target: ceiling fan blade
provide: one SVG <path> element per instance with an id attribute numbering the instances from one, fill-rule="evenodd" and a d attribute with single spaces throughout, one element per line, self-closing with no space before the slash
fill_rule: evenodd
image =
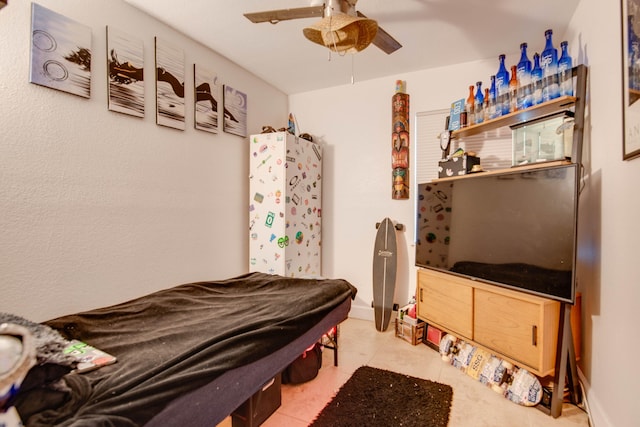
<path id="1" fill-rule="evenodd" d="M 375 37 L 371 44 L 373 44 L 385 52 L 386 54 L 391 54 L 403 46 L 388 33 L 379 26 Z M 365 15 L 358 11 L 357 13 L 358 17 L 367 18 Z"/>
<path id="2" fill-rule="evenodd" d="M 296 8 L 275 10 L 251 13 L 245 13 L 244 16 L 254 23 L 260 23 L 265 22 L 276 23 L 280 21 L 304 18 L 318 17 L 322 17 L 324 12 L 324 5 L 315 6 Z"/>

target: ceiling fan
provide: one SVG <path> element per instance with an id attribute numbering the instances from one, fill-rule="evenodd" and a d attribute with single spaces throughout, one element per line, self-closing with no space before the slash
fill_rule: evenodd
<path id="1" fill-rule="evenodd" d="M 379 26 L 376 21 L 368 18 L 360 12 L 355 10 L 356 0 L 327 0 L 326 3 L 320 5 L 288 9 L 282 9 L 251 13 L 245 13 L 244 16 L 254 23 L 268 22 L 274 24 L 286 20 L 316 17 L 322 17 L 321 20 L 303 30 L 304 35 L 310 40 L 337 52 L 357 52 L 362 50 L 372 43 L 389 55 L 403 46 Z"/>

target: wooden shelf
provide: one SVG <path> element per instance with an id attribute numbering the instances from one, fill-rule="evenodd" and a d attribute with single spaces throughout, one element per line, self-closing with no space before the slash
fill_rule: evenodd
<path id="1" fill-rule="evenodd" d="M 567 110 L 575 105 L 577 98 L 570 96 L 563 96 L 553 100 L 534 106 L 524 110 L 514 112 L 498 118 L 485 121 L 485 122 L 451 132 L 451 138 L 461 138 L 476 135 L 491 130 L 506 126 L 511 126 L 517 124 L 521 124 L 539 118 L 551 115 L 563 111 Z"/>
<path id="2" fill-rule="evenodd" d="M 489 170 L 481 172 L 471 173 L 463 175 L 459 175 L 448 177 L 433 179 L 432 182 L 438 182 L 471 178 L 481 176 L 494 175 L 512 171 L 520 171 L 534 169 L 536 170 L 545 168 L 572 164 L 572 162 L 567 160 L 556 160 L 552 161 L 549 161 L 512 166 L 511 168 Z"/>

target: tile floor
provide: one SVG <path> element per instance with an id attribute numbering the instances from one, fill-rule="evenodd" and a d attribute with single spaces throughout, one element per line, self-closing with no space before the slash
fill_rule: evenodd
<path id="1" fill-rule="evenodd" d="M 348 319 L 340 325 L 339 349 L 339 367 L 333 367 L 333 352 L 325 349 L 323 356 L 323 365 L 317 378 L 307 383 L 295 386 L 282 385 L 282 405 L 263 425 L 263 427 L 307 427 L 340 387 L 358 367 L 365 365 L 394 371 L 451 385 L 454 391 L 449 427 L 513 426 L 534 427 L 589 426 L 588 416 L 584 411 L 571 404 L 565 404 L 562 415 L 555 419 L 537 409 L 518 406 L 441 360 L 438 353 L 423 344 L 415 346 L 395 336 L 392 325 L 386 332 L 376 332 L 373 322 L 356 319 Z"/>

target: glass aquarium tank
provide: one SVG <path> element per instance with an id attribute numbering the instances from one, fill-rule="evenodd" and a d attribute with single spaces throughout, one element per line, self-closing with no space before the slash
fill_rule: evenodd
<path id="1" fill-rule="evenodd" d="M 573 117 L 568 111 L 561 114 L 543 118 L 525 124 L 512 126 L 512 165 L 515 166 L 548 161 L 563 160 L 571 157 L 573 134 Z"/>

